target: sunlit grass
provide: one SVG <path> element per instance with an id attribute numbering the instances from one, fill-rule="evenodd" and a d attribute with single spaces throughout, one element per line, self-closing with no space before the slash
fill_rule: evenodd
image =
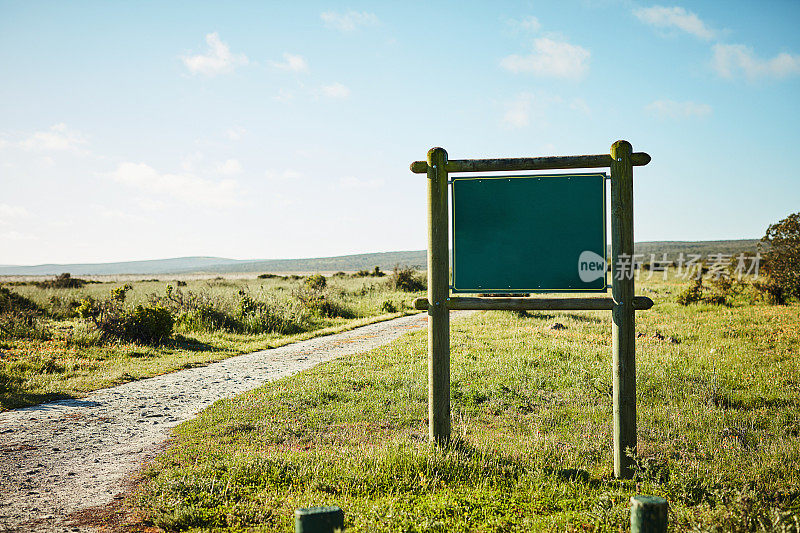
<path id="1" fill-rule="evenodd" d="M 91 324 L 79 318 L 48 319 L 43 322 L 52 334 L 50 339 L 22 338 L 0 338 L 0 408 L 12 408 L 54 399 L 79 396 L 93 390 L 223 359 L 230 356 L 279 346 L 318 335 L 336 332 L 411 312 L 410 303 L 415 295 L 388 289 L 385 278 L 329 278 L 327 293 L 351 311 L 352 318 L 326 317 L 311 313 L 299 332 L 292 334 L 270 332 L 251 334 L 216 329 L 194 331 L 176 324 L 175 334 L 160 345 L 152 346 L 125 342 L 103 341 Z M 186 286 L 178 287 L 175 281 L 151 281 L 129 282 L 133 287 L 126 300 L 126 305 L 146 304 L 152 295 L 164 296 L 168 284 L 177 290 L 204 294 L 220 308 L 234 313 L 238 306 L 238 291 L 244 291 L 256 300 L 269 300 L 279 306 L 292 304 L 302 280 L 280 279 L 221 279 L 189 281 Z M 122 282 L 91 284 L 71 289 L 40 288 L 33 285 L 13 286 L 14 291 L 35 301 L 44 309 L 53 309 L 53 297 L 66 301 L 78 301 L 87 297 L 100 299 L 108 296 L 112 289 L 121 286 Z"/>
<path id="2" fill-rule="evenodd" d="M 391 345 L 331 362 L 217 404 L 180 428 L 172 447 L 156 461 L 131 502 L 146 512 L 149 521 L 169 530 L 187 529 L 291 531 L 294 507 L 335 504 L 345 510 L 348 531 L 435 531 L 626 530 L 628 498 L 636 492 L 664 496 L 671 504 L 670 520 L 677 530 L 748 530 L 773 527 L 781 519 L 800 513 L 800 304 L 772 308 L 740 294 L 730 308 L 703 304 L 680 308 L 673 301 L 686 281 L 641 280 L 642 291 L 657 301 L 653 310 L 637 313 L 638 471 L 635 481 L 613 479 L 611 411 L 611 324 L 608 312 L 531 313 L 485 312 L 452 324 L 451 389 L 454 443 L 444 450 L 427 445 L 427 340 L 425 332 L 412 333 Z M 567 328 L 549 329 L 555 321 Z"/>

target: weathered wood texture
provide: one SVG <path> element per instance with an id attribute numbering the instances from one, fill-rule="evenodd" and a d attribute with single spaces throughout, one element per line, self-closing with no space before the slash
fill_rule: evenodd
<path id="1" fill-rule="evenodd" d="M 446 303 L 448 310 L 520 310 L 560 311 L 583 310 L 611 310 L 615 307 L 613 298 L 577 298 L 573 297 L 567 298 L 508 298 L 450 297 Z M 653 306 L 653 301 L 649 298 L 642 296 L 636 296 L 633 300 L 633 306 L 635 310 L 647 310 Z M 416 298 L 412 304 L 415 309 L 426 311 L 429 307 L 428 300 L 424 298 Z"/>
<path id="2" fill-rule="evenodd" d="M 429 437 L 432 442 L 443 443 L 450 439 L 450 389 L 449 312 L 446 305 L 446 300 L 449 294 L 449 250 L 448 227 L 448 193 L 447 152 L 441 148 L 433 148 L 428 153 L 427 159 L 428 195 L 428 300 L 430 304 L 428 308 L 428 331 Z"/>
<path id="3" fill-rule="evenodd" d="M 612 312 L 613 429 L 614 433 L 613 453 L 615 477 L 632 478 L 632 458 L 627 454 L 636 452 L 637 443 L 636 426 L 636 376 L 635 353 L 634 284 L 632 261 L 634 250 L 633 221 L 633 171 L 631 159 L 632 147 L 627 141 L 619 140 L 612 145 L 610 153 L 613 160 L 611 171 L 612 294 L 615 303 Z"/>
<path id="4" fill-rule="evenodd" d="M 653 496 L 633 496 L 630 501 L 631 507 L 630 523 L 631 527 L 631 533 L 666 533 L 668 525 L 668 504 L 667 500 L 661 497 Z"/>
<path id="5" fill-rule="evenodd" d="M 529 170 L 543 170 L 610 167 L 615 162 L 609 154 L 593 155 L 522 158 L 485 159 L 455 160 L 448 161 L 446 169 L 449 173 L 464 172 L 524 171 Z M 632 166 L 643 166 L 648 164 L 651 158 L 648 154 L 641 152 L 629 155 Z M 416 161 L 411 164 L 410 168 L 413 173 L 426 173 L 428 169 L 428 163 L 421 161 Z"/>

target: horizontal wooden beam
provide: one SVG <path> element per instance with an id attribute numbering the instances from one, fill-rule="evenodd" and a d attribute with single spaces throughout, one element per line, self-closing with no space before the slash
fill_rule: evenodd
<path id="1" fill-rule="evenodd" d="M 569 169 L 592 168 L 601 168 L 610 167 L 613 161 L 609 153 L 599 155 L 564 156 L 550 157 L 489 159 L 451 160 L 447 162 L 446 169 L 448 173 L 461 172 L 480 172 L 513 171 Z M 631 159 L 633 166 L 646 166 L 652 159 L 647 153 L 641 152 L 631 154 Z M 415 161 L 410 165 L 411 172 L 419 174 L 426 173 L 428 166 L 426 161 Z"/>
<path id="2" fill-rule="evenodd" d="M 446 302 L 447 308 L 451 310 L 529 310 L 552 311 L 587 310 L 612 310 L 614 303 L 613 298 L 608 297 L 590 298 L 522 298 L 466 297 L 451 297 Z M 646 310 L 651 308 L 654 304 L 650 298 L 642 296 L 635 296 L 633 300 L 633 309 L 638 310 Z M 412 305 L 416 310 L 427 310 L 429 306 L 428 299 L 421 297 L 414 300 Z"/>

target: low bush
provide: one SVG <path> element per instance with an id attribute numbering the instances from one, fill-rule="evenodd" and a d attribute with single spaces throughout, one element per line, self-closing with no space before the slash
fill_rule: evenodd
<path id="1" fill-rule="evenodd" d="M 379 266 L 375 266 L 372 270 L 360 270 L 353 274 L 353 277 L 383 277 L 387 274 L 381 270 Z"/>
<path id="2" fill-rule="evenodd" d="M 395 266 L 391 275 L 388 280 L 389 285 L 392 289 L 407 292 L 417 292 L 426 289 L 426 283 L 413 267 L 405 267 Z"/>
<path id="3" fill-rule="evenodd" d="M 51 338 L 51 333 L 42 320 L 43 311 L 35 302 L 4 287 L 0 287 L 0 336 L 7 338 L 27 338 L 45 340 Z"/>
<path id="4" fill-rule="evenodd" d="M 80 288 L 91 282 L 78 278 L 72 278 L 70 273 L 63 273 L 50 280 L 46 280 L 38 283 L 39 288 L 57 288 L 61 289 L 74 288 Z"/>
<path id="5" fill-rule="evenodd" d="M 174 319 L 168 310 L 160 306 L 146 306 L 138 305 L 123 314 L 124 337 L 130 340 L 147 344 L 156 344 L 160 343 L 171 336 L 174 324 Z"/>
<path id="6" fill-rule="evenodd" d="M 342 302 L 321 291 L 310 290 L 303 288 L 294 292 L 294 296 L 302 305 L 306 309 L 312 313 L 325 318 L 354 318 L 357 314 Z"/>
<path id="7" fill-rule="evenodd" d="M 285 279 L 285 277 L 280 275 L 269 273 L 265 273 L 257 276 L 258 279 Z"/>
<path id="8" fill-rule="evenodd" d="M 784 286 L 772 279 L 768 279 L 763 282 L 754 282 L 753 286 L 764 300 L 771 305 L 783 305 L 787 303 L 787 295 Z"/>
<path id="9" fill-rule="evenodd" d="M 320 291 L 326 288 L 327 284 L 327 281 L 324 275 L 318 274 L 313 274 L 305 279 L 303 285 L 307 289 L 315 291 Z"/>
<path id="10" fill-rule="evenodd" d="M 133 288 L 128 283 L 123 286 L 113 289 L 109 297 L 102 300 L 96 300 L 90 297 L 83 299 L 77 310 L 79 316 L 92 322 L 102 334 L 101 339 L 105 341 L 110 340 L 124 340 L 146 344 L 157 344 L 168 338 L 172 333 L 174 322 L 172 315 L 167 308 L 157 303 L 152 303 L 146 306 L 138 305 L 132 309 L 125 309 L 124 304 L 127 293 Z"/>

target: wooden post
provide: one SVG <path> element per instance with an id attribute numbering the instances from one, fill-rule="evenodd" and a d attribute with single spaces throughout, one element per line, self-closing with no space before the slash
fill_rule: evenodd
<path id="1" fill-rule="evenodd" d="M 328 506 L 326 507 L 318 507 L 300 508 L 295 510 L 295 533 L 334 533 L 344 531 L 344 515 L 342 510 L 336 506 Z"/>
<path id="2" fill-rule="evenodd" d="M 631 533 L 666 533 L 668 524 L 668 504 L 667 500 L 661 497 L 653 496 L 633 496 L 631 499 L 631 513 L 630 517 Z"/>
<path id="3" fill-rule="evenodd" d="M 634 296 L 633 261 L 634 246 L 633 229 L 633 173 L 631 157 L 632 147 L 627 141 L 619 140 L 611 146 L 610 154 L 613 160 L 611 166 L 611 221 L 612 243 L 612 296 L 614 303 L 612 311 L 613 391 L 613 439 L 614 475 L 619 478 L 630 478 L 632 474 L 632 458 L 628 456 L 629 452 L 635 453 L 637 445 L 636 424 L 636 394 Z"/>
<path id="4" fill-rule="evenodd" d="M 449 441 L 451 428 L 450 411 L 450 378 L 449 313 L 447 306 L 447 299 L 449 292 L 448 193 L 447 152 L 441 148 L 433 148 L 427 153 L 428 203 L 428 347 L 428 403 L 429 439 L 437 444 Z"/>

